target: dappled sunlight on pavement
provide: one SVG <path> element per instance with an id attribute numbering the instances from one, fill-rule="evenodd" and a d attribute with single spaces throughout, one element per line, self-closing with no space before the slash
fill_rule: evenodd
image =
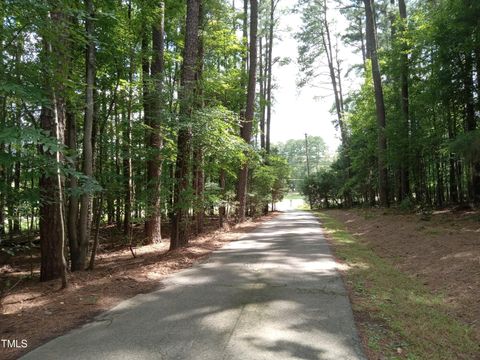
<path id="1" fill-rule="evenodd" d="M 162 282 L 163 288 L 153 293 L 137 296 L 120 304 L 91 323 L 65 336 L 58 338 L 28 354 L 25 359 L 63 358 L 68 359 L 288 359 L 364 359 L 357 335 L 349 302 L 342 282 L 336 270 L 337 265 L 329 250 L 317 221 L 310 213 L 290 210 L 219 250 L 207 261 L 170 277 Z"/>

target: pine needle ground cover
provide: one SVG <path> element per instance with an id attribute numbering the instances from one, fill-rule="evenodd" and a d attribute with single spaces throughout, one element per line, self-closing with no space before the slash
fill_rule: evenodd
<path id="1" fill-rule="evenodd" d="M 451 273 L 453 269 L 475 272 L 470 265 L 471 258 L 478 260 L 478 255 L 468 241 L 474 241 L 475 221 L 464 221 L 462 229 L 472 229 L 473 233 L 466 231 L 457 233 L 458 242 L 466 244 L 451 254 L 451 260 L 442 269 L 437 263 L 446 260 L 446 250 L 440 255 L 438 249 L 443 229 L 431 230 L 432 224 L 423 225 L 412 215 L 394 220 L 395 214 L 383 214 L 374 210 L 365 212 L 355 210 L 347 212 L 334 210 L 317 213 L 336 256 L 345 266 L 340 267 L 349 291 L 355 316 L 367 354 L 372 359 L 477 359 L 480 353 L 478 325 L 475 311 L 478 311 L 478 286 L 473 272 L 471 277 L 462 275 L 470 280 L 469 285 L 453 284 L 455 277 Z M 425 264 L 438 270 L 435 281 L 427 271 L 422 271 Z M 387 249 L 393 233 L 397 243 L 395 249 Z M 405 231 L 411 231 L 410 226 L 417 226 L 417 233 L 411 232 L 409 237 L 402 237 Z M 416 240 L 423 248 L 423 252 L 416 254 L 417 248 L 410 243 Z M 389 234 L 382 243 L 379 236 L 380 231 L 384 234 Z M 423 257 L 430 257 L 423 266 Z"/>

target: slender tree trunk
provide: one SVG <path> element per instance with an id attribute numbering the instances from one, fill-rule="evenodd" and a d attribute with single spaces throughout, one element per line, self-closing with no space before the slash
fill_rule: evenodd
<path id="1" fill-rule="evenodd" d="M 357 18 L 359 30 L 359 34 L 361 47 L 362 58 L 364 70 L 366 67 L 366 63 L 367 57 L 366 53 L 365 40 L 365 36 L 363 30 L 363 23 L 362 18 L 363 17 L 359 16 Z"/>
<path id="2" fill-rule="evenodd" d="M 96 74 L 95 63 L 94 23 L 94 15 L 93 0 L 85 0 L 85 7 L 87 18 L 85 22 L 86 35 L 87 39 L 86 52 L 86 100 L 83 135 L 83 159 L 82 170 L 85 175 L 91 178 L 93 175 L 93 152 L 92 139 L 93 125 L 95 114 L 94 94 L 95 78 Z M 84 270 L 86 261 L 89 239 L 90 241 L 90 225 L 91 197 L 91 193 L 85 193 L 81 195 L 80 204 L 79 230 L 78 243 L 79 248 L 78 257 L 72 260 L 72 271 Z"/>
<path id="3" fill-rule="evenodd" d="M 204 224 L 205 213 L 204 206 L 204 186 L 205 176 L 203 168 L 204 165 L 203 150 L 201 147 L 195 147 L 193 154 L 193 160 L 194 164 L 193 166 L 194 190 L 196 205 L 194 208 L 194 213 L 196 233 L 198 234 L 203 232 Z"/>
<path id="4" fill-rule="evenodd" d="M 124 203 L 123 234 L 125 235 L 130 234 L 132 206 L 132 171 L 131 148 L 131 133 L 132 101 L 132 90 L 133 86 L 132 81 L 133 76 L 132 75 L 133 70 L 131 65 L 129 77 L 129 85 L 126 115 L 123 111 L 124 129 L 122 138 L 123 156 L 122 164 L 123 170 Z"/>
<path id="5" fill-rule="evenodd" d="M 467 51 L 465 55 L 464 88 L 466 101 L 465 108 L 465 128 L 467 132 L 475 131 L 477 127 L 475 112 L 474 95 L 474 88 L 472 76 L 473 68 L 473 60 L 472 53 Z M 480 204 L 480 161 L 476 159 L 471 161 L 471 173 L 469 181 L 469 200 L 476 204 Z"/>
<path id="6" fill-rule="evenodd" d="M 3 43 L 4 33 L 3 24 L 4 26 L 4 15 L 3 12 L 0 18 L 0 76 L 4 76 L 6 69 L 5 70 L 4 59 L 5 55 Z M 6 201 L 4 192 L 0 192 L 0 243 L 2 242 L 5 234 L 5 203 Z M 7 97 L 2 94 L 0 97 L 0 127 L 3 128 L 6 126 L 6 117 Z M 5 167 L 0 165 L 0 184 L 5 184 L 7 183 Z M 5 150 L 5 144 L 0 143 L 0 154 L 3 154 Z"/>
<path id="7" fill-rule="evenodd" d="M 191 145 L 192 131 L 189 122 L 194 109 L 195 101 L 194 97 L 196 86 L 196 74 L 198 63 L 197 59 L 198 55 L 198 38 L 200 14 L 200 6 L 201 0 L 187 0 L 187 11 L 184 54 L 181 75 L 181 83 L 180 90 L 178 95 L 180 104 L 179 119 L 180 125 L 178 133 L 177 148 L 177 156 L 175 174 L 175 180 L 173 213 L 171 223 L 171 228 L 170 251 L 185 246 L 188 242 L 188 222 L 187 215 L 190 207 L 189 190 L 188 192 L 191 160 Z"/>
<path id="8" fill-rule="evenodd" d="M 220 172 L 219 183 L 222 195 L 222 200 L 226 201 L 225 197 L 226 183 L 226 175 L 225 170 L 222 169 Z M 223 227 L 226 219 L 226 208 L 225 203 L 222 203 L 219 208 L 219 217 L 220 227 Z"/>
<path id="9" fill-rule="evenodd" d="M 242 41 L 245 48 L 248 46 L 248 1 L 250 0 L 243 0 L 243 8 L 242 31 Z M 248 69 L 248 54 L 246 50 L 243 54 L 242 59 L 242 84 L 246 84 L 246 76 Z"/>
<path id="10" fill-rule="evenodd" d="M 409 165 L 409 161 L 410 127 L 409 100 L 409 61 L 407 52 L 407 48 L 403 43 L 401 47 L 402 52 L 401 57 L 401 107 L 404 125 L 403 127 L 406 147 L 403 152 L 403 156 L 401 168 L 401 200 L 409 196 L 410 194 Z M 402 34 L 406 27 L 407 15 L 405 0 L 399 0 L 399 11 L 402 22 L 401 30 Z"/>
<path id="11" fill-rule="evenodd" d="M 78 198 L 75 194 L 75 192 L 78 187 L 78 182 L 76 176 L 69 176 L 68 181 L 68 186 L 72 193 L 69 197 L 67 213 L 67 231 L 69 243 L 70 259 L 74 259 L 78 258 L 78 207 L 79 203 Z M 66 134 L 67 138 L 65 143 L 72 152 L 76 153 L 77 149 L 77 131 L 75 117 L 74 113 L 70 109 L 70 105 L 67 103 L 66 122 L 67 129 Z M 72 165 L 76 170 L 76 161 Z"/>
<path id="12" fill-rule="evenodd" d="M 377 44 L 374 19 L 374 0 L 364 0 L 366 19 L 366 29 L 367 49 L 371 62 L 373 82 L 374 82 L 375 98 L 378 132 L 378 170 L 379 192 L 379 201 L 381 206 L 389 206 L 388 191 L 388 174 L 386 162 L 386 155 L 387 145 L 385 129 L 386 125 L 386 117 L 382 83 L 380 69 L 377 52 Z"/>
<path id="13" fill-rule="evenodd" d="M 112 155 L 114 159 L 114 172 L 118 179 L 122 177 L 120 164 L 121 160 L 120 151 L 120 134 L 121 128 L 124 128 L 123 123 L 119 124 L 119 106 L 115 106 L 114 111 L 113 122 L 108 123 L 108 129 L 109 137 L 113 138 L 113 146 Z M 118 229 L 121 229 L 121 223 L 117 222 L 120 220 L 119 217 L 120 210 L 119 210 L 121 202 L 117 197 L 112 194 L 108 194 L 106 201 L 107 201 L 107 224 L 111 225 L 115 223 Z M 122 119 L 124 119 L 124 111 L 122 108 Z"/>
<path id="14" fill-rule="evenodd" d="M 241 136 L 247 144 L 251 142 L 255 100 L 256 71 L 257 53 L 257 38 L 258 16 L 258 4 L 257 0 L 250 0 L 250 55 L 249 53 L 250 60 L 249 75 L 247 91 L 247 99 L 244 123 L 241 128 Z M 247 193 L 248 177 L 248 163 L 244 163 L 238 177 L 237 195 L 238 207 L 238 221 L 241 222 L 245 221 Z"/>
<path id="15" fill-rule="evenodd" d="M 122 111 L 123 128 L 122 145 L 122 149 L 123 157 L 122 161 L 123 175 L 123 191 L 124 197 L 123 208 L 124 212 L 123 223 L 123 235 L 127 237 L 130 233 L 131 225 L 132 203 L 132 166 L 131 151 L 132 113 L 133 91 L 133 73 L 135 68 L 134 61 L 134 51 L 133 46 L 130 49 L 129 63 L 128 68 L 128 90 L 126 94 L 126 115 L 124 108 Z M 116 168 L 117 174 L 120 174 L 119 153 L 120 144 L 119 143 L 118 130 L 116 130 L 117 134 L 115 142 L 116 160 Z M 129 26 L 132 26 L 131 20 L 132 8 L 132 2 L 129 0 L 127 14 Z M 116 107 L 115 109 L 115 121 L 117 126 L 118 120 L 118 112 Z M 120 214 L 118 202 L 117 203 L 117 214 L 118 218 Z"/>
<path id="16" fill-rule="evenodd" d="M 264 77 L 264 73 L 263 54 L 263 46 L 262 37 L 259 37 L 259 83 L 260 91 L 259 95 L 260 99 L 260 142 L 261 149 L 265 149 L 266 145 L 265 132 L 265 103 L 266 99 L 265 98 Z"/>
<path id="17" fill-rule="evenodd" d="M 338 124 L 340 130 L 341 140 L 346 161 L 346 165 L 347 177 L 350 178 L 350 160 L 347 127 L 344 120 L 344 106 L 341 76 L 341 71 L 340 60 L 338 52 L 338 47 L 334 49 L 332 42 L 328 13 L 328 4 L 326 0 L 323 0 L 323 19 L 321 19 L 323 25 L 322 40 L 322 44 L 325 51 L 334 98 Z M 347 190 L 345 198 L 346 202 L 346 206 L 351 206 L 352 202 L 352 197 L 350 191 Z"/>
<path id="18" fill-rule="evenodd" d="M 147 215 L 147 219 L 145 223 L 146 243 L 150 244 L 161 240 L 161 219 L 160 186 L 162 164 L 161 153 L 163 142 L 161 133 L 162 113 L 162 100 L 164 69 L 164 5 L 162 1 L 160 4 L 159 16 L 152 28 L 153 55 L 152 72 L 151 76 L 154 83 L 152 87 L 151 103 L 152 109 L 152 116 L 150 120 L 150 126 L 148 140 L 148 147 L 150 151 L 149 157 L 147 163 L 147 190 L 148 196 Z"/>
<path id="19" fill-rule="evenodd" d="M 342 101 L 343 95 L 340 94 L 336 71 L 337 73 L 335 62 L 331 37 L 330 32 L 330 26 L 328 22 L 328 3 L 324 0 L 323 5 L 324 9 L 322 22 L 324 31 L 322 33 L 322 41 L 325 52 L 327 59 L 328 68 L 333 91 L 334 93 L 335 107 L 337 115 L 338 124 L 340 129 L 341 140 L 343 145 L 346 146 L 347 142 L 347 135 L 346 126 L 343 120 L 343 103 Z"/>
<path id="20" fill-rule="evenodd" d="M 196 205 L 194 208 L 194 213 L 196 232 L 198 234 L 203 232 L 205 215 L 204 192 L 204 186 L 205 180 L 203 146 L 202 142 L 197 142 L 194 147 L 193 156 L 193 169 L 194 189 Z M 196 91 L 196 105 L 199 109 L 204 107 L 203 98 L 203 91 L 202 87 L 203 73 L 204 49 L 203 33 L 204 27 L 204 12 L 202 4 L 200 4 L 199 27 L 201 30 L 198 41 L 198 48 L 197 67 L 196 80 L 197 84 Z"/>
<path id="21" fill-rule="evenodd" d="M 267 154 L 269 154 L 271 145 L 270 142 L 271 127 L 272 107 L 272 97 L 273 65 L 273 43 L 274 35 L 273 37 L 274 27 L 274 20 L 275 9 L 278 1 L 272 0 L 270 2 L 270 17 L 268 39 L 268 49 L 267 80 L 268 82 L 266 91 L 267 93 L 267 105 L 266 128 L 266 142 L 265 147 Z"/>
<path id="22" fill-rule="evenodd" d="M 21 165 L 19 161 L 16 161 L 13 168 L 13 172 L 14 192 L 17 194 L 21 193 L 20 192 L 20 179 Z M 17 207 L 13 206 L 12 212 L 13 218 L 13 223 L 12 234 L 20 234 L 21 230 L 20 223 L 20 214 Z"/>

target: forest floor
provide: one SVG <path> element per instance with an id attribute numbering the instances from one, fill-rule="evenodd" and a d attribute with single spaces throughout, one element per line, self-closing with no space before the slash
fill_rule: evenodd
<path id="1" fill-rule="evenodd" d="M 101 236 L 102 242 L 94 270 L 68 274 L 69 286 L 66 290 L 59 290 L 59 280 L 39 284 L 38 279 L 39 270 L 38 254 L 19 256 L 11 258 L 8 264 L 0 267 L 0 285 L 10 289 L 0 300 L 0 339 L 28 340 L 28 348 L 0 348 L 0 357 L 4 360 L 15 359 L 25 352 L 86 322 L 90 319 L 124 300 L 139 294 L 150 292 L 158 288 L 160 280 L 172 273 L 191 266 L 228 242 L 236 240 L 243 234 L 251 231 L 265 221 L 277 215 L 273 214 L 224 229 L 215 229 L 213 224 L 205 233 L 190 240 L 188 247 L 170 252 L 168 239 L 157 244 L 138 247 L 134 250 L 136 257 L 132 257 L 132 252 L 115 228 L 102 229 Z M 141 239 L 142 230 L 139 226 L 135 231 L 135 237 Z"/>
<path id="2" fill-rule="evenodd" d="M 369 209 L 333 210 L 323 211 L 319 214 L 337 257 L 348 265 L 348 270 L 343 271 L 345 281 L 349 289 L 355 315 L 364 343 L 369 359 L 406 358 L 416 354 L 413 358 L 458 359 L 480 359 L 480 265 L 480 212 L 435 211 L 430 215 L 400 213 L 393 210 Z"/>

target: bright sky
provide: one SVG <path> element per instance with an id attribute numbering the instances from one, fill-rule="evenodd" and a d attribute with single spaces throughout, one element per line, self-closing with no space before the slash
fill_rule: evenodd
<path id="1" fill-rule="evenodd" d="M 329 147 L 330 153 L 334 153 L 340 143 L 339 133 L 331 122 L 336 116 L 330 113 L 334 100 L 330 84 L 321 88 L 308 88 L 296 89 L 296 79 L 298 74 L 297 55 L 297 45 L 293 36 L 301 27 L 301 18 L 299 14 L 285 13 L 280 17 L 280 31 L 276 35 L 280 38 L 274 45 L 274 57 L 288 57 L 292 60 L 290 64 L 282 66 L 276 63 L 273 71 L 276 87 L 273 91 L 274 100 L 271 130 L 272 143 L 281 142 L 291 139 L 303 139 L 306 133 L 313 136 L 321 136 Z M 352 53 L 352 49 L 341 46 L 342 57 L 346 62 L 342 65 L 345 71 L 350 64 L 362 62 L 358 55 Z M 335 19 L 337 29 L 343 29 L 346 25 L 346 19 L 335 10 L 330 10 L 330 16 Z M 279 0 L 280 11 L 293 6 L 298 0 Z M 358 80 L 343 79 L 344 92 L 357 84 Z"/>

